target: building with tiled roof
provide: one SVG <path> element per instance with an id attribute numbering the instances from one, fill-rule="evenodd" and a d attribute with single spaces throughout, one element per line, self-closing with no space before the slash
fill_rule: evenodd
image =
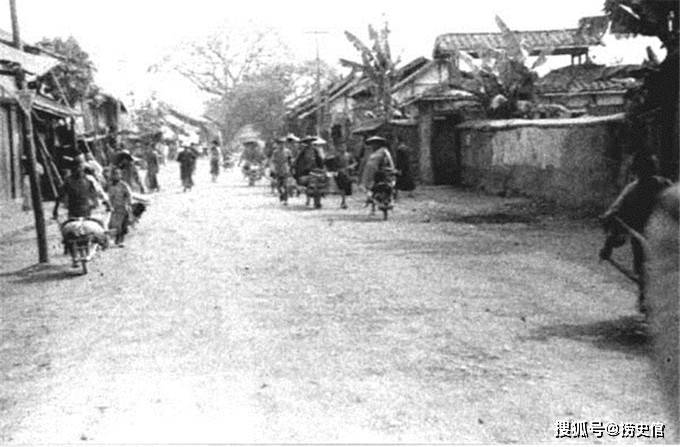
<path id="1" fill-rule="evenodd" d="M 640 85 L 640 81 L 634 75 L 639 72 L 641 67 L 637 65 L 607 66 L 592 64 L 582 64 L 563 67 L 553 70 L 537 81 L 536 88 L 540 103 L 550 103 L 562 105 L 572 110 L 580 110 L 591 115 L 601 115 L 622 112 L 625 104 L 625 95 L 628 90 Z"/>
<path id="2" fill-rule="evenodd" d="M 591 47 L 601 45 L 603 37 L 607 29 L 608 23 L 606 16 L 598 16 L 594 17 L 585 17 L 579 20 L 578 28 L 568 29 L 517 31 L 513 33 L 528 47 L 530 55 L 534 56 L 549 50 L 551 55 L 570 55 L 575 58 L 582 57 L 584 61 Z M 506 44 L 502 32 L 481 32 L 477 33 L 449 33 L 438 36 L 435 41 L 433 54 L 433 58 L 446 58 L 454 56 L 457 51 L 465 52 L 474 57 L 479 57 L 479 49 L 488 48 L 498 50 L 504 48 Z"/>

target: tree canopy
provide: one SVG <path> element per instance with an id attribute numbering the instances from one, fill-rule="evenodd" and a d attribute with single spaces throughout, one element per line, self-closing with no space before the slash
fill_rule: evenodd
<path id="1" fill-rule="evenodd" d="M 58 98 L 64 97 L 70 106 L 96 92 L 97 88 L 94 83 L 94 66 L 87 52 L 83 50 L 75 38 L 71 36 L 65 39 L 59 38 L 44 38 L 36 45 L 62 57 L 63 63 L 52 69 L 50 74 L 41 79 L 47 92 Z"/>
<path id="2" fill-rule="evenodd" d="M 282 129 L 284 116 L 288 105 L 312 92 L 316 82 L 317 62 L 290 63 L 292 57 L 288 48 L 273 30 L 259 28 L 251 24 L 245 27 L 229 27 L 215 32 L 202 39 L 184 43 L 177 51 L 152 68 L 156 70 L 165 69 L 175 70 L 208 96 L 205 117 L 219 125 L 224 139 L 228 142 L 245 125 L 250 124 L 260 132 L 264 138 L 270 138 Z M 321 82 L 325 83 L 336 77 L 335 72 L 325 64 L 320 63 Z"/>

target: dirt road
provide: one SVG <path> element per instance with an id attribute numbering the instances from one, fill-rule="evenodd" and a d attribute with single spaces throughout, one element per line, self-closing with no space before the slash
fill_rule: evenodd
<path id="1" fill-rule="evenodd" d="M 443 188 L 429 188 L 401 201 L 388 223 L 367 216 L 356 195 L 347 210 L 339 210 L 336 196 L 326 200 L 323 210 L 304 209 L 302 199 L 293 199 L 288 209 L 280 206 L 264 184 L 248 188 L 238 173 L 224 174 L 217 184 L 209 183 L 207 165 L 201 161 L 196 189 L 181 194 L 176 166 L 166 167 L 162 177 L 164 187 L 123 248 L 102 252 L 87 276 L 73 276 L 61 254 L 55 225 L 49 227 L 52 265 L 30 268 L 36 257 L 32 232 L 25 230 L 0 239 L 1 270 L 0 277 L 0 443 L 244 442 L 556 442 L 556 423 L 567 420 L 624 424 L 664 422 L 659 391 L 648 358 L 648 344 L 635 310 L 634 289 L 620 274 L 595 261 L 601 234 L 593 224 L 515 213 L 525 201 L 495 198 Z"/>

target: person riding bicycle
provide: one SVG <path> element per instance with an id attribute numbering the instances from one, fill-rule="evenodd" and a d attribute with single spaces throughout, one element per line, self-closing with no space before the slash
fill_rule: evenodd
<path id="1" fill-rule="evenodd" d="M 91 217 L 92 210 L 96 208 L 101 200 L 108 209 L 109 205 L 108 197 L 97 180 L 93 177 L 85 173 L 86 166 L 84 162 L 78 160 L 75 164 L 71 173 L 66 179 L 60 190 L 53 209 L 53 218 L 56 220 L 58 216 L 58 210 L 60 203 L 64 203 L 68 211 L 68 219 L 87 218 Z"/>
<path id="2" fill-rule="evenodd" d="M 376 135 L 366 139 L 365 143 L 369 151 L 365 160 L 361 177 L 361 183 L 366 190 L 367 196 L 367 201 L 371 201 L 373 186 L 378 183 L 385 182 L 387 179 L 385 172 L 394 170 L 394 163 L 385 138 Z"/>
<path id="3" fill-rule="evenodd" d="M 244 148 L 239 159 L 238 166 L 243 165 L 243 170 L 248 171 L 251 165 L 260 165 L 264 162 L 265 158 L 264 154 L 260 148 L 257 140 L 253 138 L 250 138 L 243 141 L 243 146 Z"/>
<path id="4" fill-rule="evenodd" d="M 298 184 L 305 186 L 309 183 L 309 176 L 312 171 L 316 169 L 323 169 L 324 165 L 324 159 L 321 147 L 326 142 L 319 138 L 311 136 L 306 136 L 301 141 L 300 151 L 295 161 L 295 177 Z"/>

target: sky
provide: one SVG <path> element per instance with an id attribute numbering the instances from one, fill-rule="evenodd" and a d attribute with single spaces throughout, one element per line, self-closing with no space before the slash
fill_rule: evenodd
<path id="1" fill-rule="evenodd" d="M 437 35 L 449 32 L 498 31 L 493 17 L 497 14 L 514 30 L 575 28 L 580 17 L 602 14 L 603 0 L 421 0 L 417 1 L 357 0 L 328 1 L 314 0 L 290 0 L 284 1 L 262 0 L 184 0 L 17 0 L 22 40 L 32 43 L 44 37 L 67 37 L 71 34 L 89 54 L 97 69 L 96 82 L 105 90 L 130 102 L 148 97 L 152 93 L 190 114 L 200 115 L 204 98 L 192 85 L 175 73 L 148 73 L 148 67 L 176 51 L 180 43 L 186 41 L 200 41 L 207 35 L 235 23 L 275 28 L 298 60 L 313 59 L 316 53 L 314 37 L 309 31 L 323 31 L 318 37 L 320 57 L 331 65 L 338 65 L 338 58 L 357 59 L 355 50 L 342 34 L 347 29 L 362 38 L 367 38 L 367 24 L 381 24 L 386 18 L 391 29 L 390 42 L 394 52 L 405 62 L 419 56 L 431 57 L 433 45 Z M 651 40 L 643 39 L 635 44 L 610 39 L 605 50 L 595 51 L 596 61 L 602 63 L 611 62 L 640 63 L 644 57 L 644 48 Z M 0 14 L 0 28 L 11 31 L 8 5 L 6 14 Z"/>

